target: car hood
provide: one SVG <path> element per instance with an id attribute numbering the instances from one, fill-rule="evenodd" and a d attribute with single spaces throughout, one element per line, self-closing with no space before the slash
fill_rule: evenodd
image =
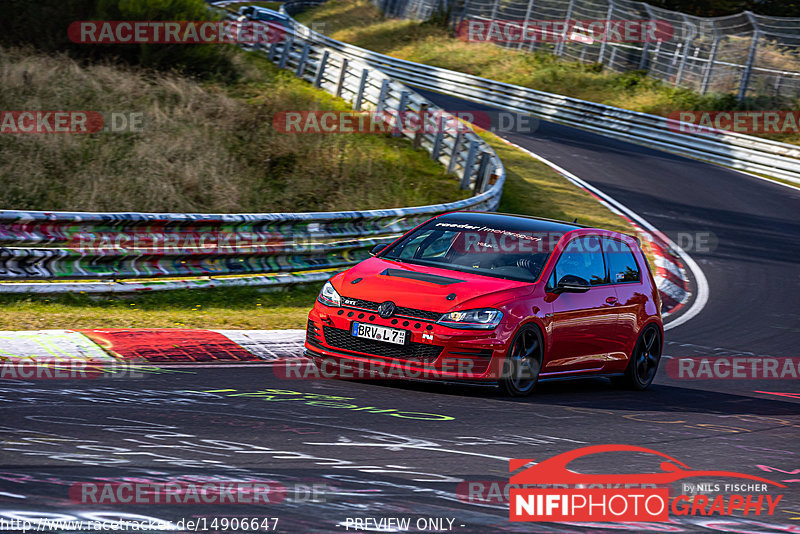
<path id="1" fill-rule="evenodd" d="M 335 280 L 335 286 L 342 298 L 360 299 L 377 302 L 392 301 L 399 306 L 438 312 L 443 313 L 474 301 L 477 308 L 497 305 L 513 295 L 503 295 L 527 287 L 532 287 L 531 282 L 522 282 L 433 267 L 396 262 L 375 257 L 364 261 L 346 271 Z M 451 294 L 456 296 L 447 299 Z"/>

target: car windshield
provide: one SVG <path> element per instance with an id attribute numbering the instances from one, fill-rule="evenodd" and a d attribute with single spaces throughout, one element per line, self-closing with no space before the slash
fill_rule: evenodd
<path id="1" fill-rule="evenodd" d="M 257 13 L 256 18 L 263 21 L 279 21 L 281 17 L 278 13 L 272 13 L 261 11 Z"/>
<path id="2" fill-rule="evenodd" d="M 413 231 L 381 254 L 381 258 L 414 264 L 425 265 L 507 279 L 530 282 L 537 280 L 550 254 L 552 241 L 550 234 L 494 225 L 489 227 L 476 223 L 436 219 Z"/>

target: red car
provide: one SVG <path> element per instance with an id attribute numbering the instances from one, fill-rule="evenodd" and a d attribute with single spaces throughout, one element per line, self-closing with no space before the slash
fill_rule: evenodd
<path id="1" fill-rule="evenodd" d="M 634 389 L 645 389 L 653 381 L 660 358 L 663 338 L 660 296 L 637 239 L 620 233 L 556 221 L 521 216 L 475 212 L 455 212 L 432 218 L 388 245 L 377 245 L 372 251 L 374 256 L 333 277 L 322 289 L 307 322 L 306 353 L 323 371 L 327 364 L 364 370 L 397 378 L 410 377 L 496 381 L 506 394 L 516 396 L 531 394 L 538 381 L 594 375 L 612 376 Z"/>

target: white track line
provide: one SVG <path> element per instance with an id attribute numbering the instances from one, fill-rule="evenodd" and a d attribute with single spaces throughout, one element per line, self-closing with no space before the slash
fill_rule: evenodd
<path id="1" fill-rule="evenodd" d="M 700 313 L 707 303 L 709 296 L 709 286 L 706 278 L 701 268 L 688 254 L 668 237 L 639 215 L 611 197 L 567 170 L 539 155 L 504 138 L 503 141 L 526 153 L 532 157 L 554 169 L 576 185 L 590 191 L 596 195 L 613 211 L 617 211 L 624 214 L 663 240 L 683 261 L 686 266 L 692 271 L 697 287 L 697 294 L 688 310 L 675 319 L 664 325 L 664 330 L 668 330 L 684 324 Z"/>

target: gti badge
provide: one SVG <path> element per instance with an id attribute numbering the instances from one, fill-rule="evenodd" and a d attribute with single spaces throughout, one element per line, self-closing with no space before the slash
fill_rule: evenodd
<path id="1" fill-rule="evenodd" d="M 385 301 L 379 305 L 378 310 L 380 317 L 385 319 L 391 317 L 395 313 L 396 305 L 391 301 Z"/>

